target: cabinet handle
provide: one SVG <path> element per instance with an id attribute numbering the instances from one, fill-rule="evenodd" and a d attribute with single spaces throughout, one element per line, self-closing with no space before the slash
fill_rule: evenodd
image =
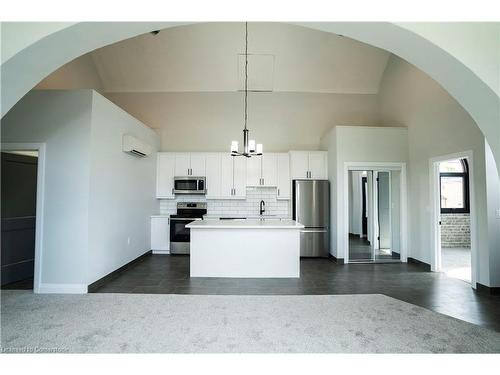
<path id="1" fill-rule="evenodd" d="M 262 180 L 262 185 L 265 185 L 265 182 L 263 181 L 265 181 L 263 177 Z"/>
<path id="2" fill-rule="evenodd" d="M 172 196 L 174 193 L 174 188 L 172 188 Z"/>
<path id="3" fill-rule="evenodd" d="M 279 197 L 280 194 L 280 189 L 278 187 L 277 191 Z"/>
<path id="4" fill-rule="evenodd" d="M 170 226 L 170 218 L 168 218 L 168 223 Z"/>

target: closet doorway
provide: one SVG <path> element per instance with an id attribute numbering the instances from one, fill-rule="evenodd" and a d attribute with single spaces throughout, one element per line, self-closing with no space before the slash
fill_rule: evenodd
<path id="1" fill-rule="evenodd" d="M 347 170 L 347 232 L 348 236 L 346 260 L 350 263 L 375 263 L 402 262 L 402 252 L 404 248 L 402 228 L 402 214 L 404 210 L 402 195 L 404 184 L 402 171 L 398 168 L 360 168 L 352 167 Z"/>

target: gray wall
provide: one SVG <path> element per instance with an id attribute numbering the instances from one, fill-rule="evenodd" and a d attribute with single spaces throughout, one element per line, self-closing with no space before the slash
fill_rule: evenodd
<path id="1" fill-rule="evenodd" d="M 154 197 L 156 160 L 154 154 L 147 158 L 139 159 L 122 152 L 122 136 L 125 132 L 134 135 L 151 144 L 156 151 L 159 145 L 158 136 L 149 128 L 92 90 L 58 91 L 30 91 L 2 120 L 2 142 L 37 142 L 46 143 L 46 154 L 43 244 L 41 281 L 42 287 L 63 291 L 85 289 L 88 284 L 121 266 L 150 249 L 150 223 L 149 216 L 158 210 L 158 203 Z"/>
<path id="2" fill-rule="evenodd" d="M 385 125 L 401 124 L 408 127 L 409 173 L 408 179 L 409 225 L 409 256 L 430 264 L 432 256 L 430 249 L 430 204 L 430 192 L 429 159 L 435 157 L 471 150 L 473 151 L 473 168 L 475 188 L 475 196 L 470 198 L 476 203 L 477 220 L 478 274 L 477 281 L 485 285 L 489 285 L 489 255 L 486 189 L 484 136 L 471 117 L 448 93 L 426 74 L 396 56 L 391 56 L 382 81 L 379 95 L 381 123 Z"/>
<path id="3" fill-rule="evenodd" d="M 156 171 L 156 153 L 144 158 L 139 158 L 122 152 L 122 137 L 124 133 L 130 134 L 153 146 L 155 152 L 159 147 L 159 139 L 153 130 L 147 127 L 98 93 L 92 92 L 92 111 L 90 157 L 89 231 L 88 266 L 88 284 L 93 282 L 150 250 L 150 215 L 158 211 L 159 204 L 155 197 Z"/>
<path id="4" fill-rule="evenodd" d="M 16 104 L 2 120 L 2 142 L 29 142 L 46 143 L 46 157 L 44 197 L 43 234 L 43 250 L 41 280 L 42 284 L 84 284 L 86 280 L 86 271 L 88 240 L 88 212 L 90 165 L 89 160 L 91 101 L 92 97 L 90 89 L 76 91 L 36 91 L 28 93 L 21 101 Z"/>

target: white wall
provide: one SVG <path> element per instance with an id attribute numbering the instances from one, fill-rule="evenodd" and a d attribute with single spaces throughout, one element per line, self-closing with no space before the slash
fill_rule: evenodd
<path id="1" fill-rule="evenodd" d="M 102 83 L 92 58 L 91 54 L 86 54 L 78 58 L 59 68 L 39 83 L 35 88 L 40 90 L 53 89 L 73 90 L 76 89 L 94 89 L 98 91 L 102 91 Z"/>
<path id="2" fill-rule="evenodd" d="M 208 93 L 189 93 L 105 93 L 108 98 L 144 123 L 156 129 L 161 137 L 161 147 L 163 151 L 218 151 L 228 149 L 231 139 L 241 140 L 243 124 L 244 98 L 242 92 Z M 314 150 L 318 149 L 321 136 L 335 123 L 350 125 L 375 125 L 377 110 L 377 95 L 362 95 L 272 92 L 274 93 L 250 93 L 248 99 L 248 124 L 251 136 L 264 144 L 264 150 L 280 152 L 286 152 L 292 149 L 304 149 Z"/>
<path id="3" fill-rule="evenodd" d="M 490 286 L 495 287 L 500 287 L 500 179 L 496 167 L 492 152 L 488 144 L 486 142 L 485 147 L 486 181 L 487 197 L 488 232 L 489 252 L 489 260 Z"/>
<path id="4" fill-rule="evenodd" d="M 139 158 L 122 152 L 122 137 L 124 133 L 130 134 L 153 146 L 155 152 L 159 147 L 159 140 L 155 132 L 113 104 L 101 95 L 92 91 L 92 111 L 90 157 L 89 229 L 88 266 L 88 285 L 150 250 L 150 215 L 158 210 L 159 204 L 155 197 L 156 169 L 156 153 L 144 158 Z"/>
<path id="5" fill-rule="evenodd" d="M 150 249 L 150 215 L 158 211 L 158 203 L 155 198 L 155 157 L 137 159 L 122 152 L 122 133 L 126 132 L 140 137 L 157 149 L 160 141 L 154 132 L 92 90 L 62 91 L 30 91 L 2 120 L 2 142 L 46 142 L 46 158 L 41 288 L 43 292 L 45 284 L 52 284 L 49 289 L 65 292 L 71 285 L 83 290 L 90 283 L 130 261 Z"/>
<path id="6" fill-rule="evenodd" d="M 430 245 L 430 198 L 429 159 L 462 151 L 472 150 L 474 154 L 474 177 L 476 196 L 470 199 L 475 199 L 479 231 L 477 235 L 479 243 L 479 277 L 477 281 L 485 285 L 489 285 L 489 274 L 486 205 L 484 147 L 484 136 L 469 115 L 447 92 L 428 76 L 413 66 L 393 55 L 388 63 L 379 94 L 382 124 L 401 124 L 408 127 L 409 167 L 408 183 L 409 209 L 409 256 L 431 264 Z"/>
<path id="7" fill-rule="evenodd" d="M 344 166 L 346 162 L 408 162 L 408 136 L 407 129 L 396 127 L 366 127 L 336 126 L 321 138 L 321 149 L 328 150 L 329 160 L 329 173 L 331 184 L 331 192 L 332 208 L 331 217 L 332 221 L 331 240 L 331 254 L 338 258 L 344 258 L 345 238 L 344 230 L 346 219 L 342 203 L 349 197 L 344 188 Z M 332 169 L 331 164 L 337 165 Z"/>
<path id="8" fill-rule="evenodd" d="M 320 146 L 320 150 L 327 151 L 328 167 L 328 173 L 330 184 L 330 221 L 331 225 L 330 236 L 330 254 L 337 258 L 339 257 L 337 243 L 337 207 L 340 207 L 337 201 L 337 127 L 334 126 L 321 137 Z"/>
<path id="9" fill-rule="evenodd" d="M 392 241 L 391 239 L 392 247 L 392 251 L 399 253 L 401 253 L 401 191 L 400 187 L 401 177 L 401 171 L 391 171 L 391 221 Z"/>
<path id="10" fill-rule="evenodd" d="M 46 92 L 38 91 L 27 94 L 2 120 L 2 142 L 37 142 L 46 143 L 46 159 L 43 228 L 43 250 L 41 284 L 84 284 L 86 280 L 86 272 L 88 241 L 88 212 L 90 163 L 88 150 L 90 145 L 91 91 L 86 90 L 68 92 L 58 91 Z"/>
<path id="11" fill-rule="evenodd" d="M 500 22 L 448 22 L 444 23 L 436 22 L 412 22 L 410 23 L 398 23 L 398 25 L 414 32 L 426 38 L 464 63 L 487 84 L 494 91 L 499 95 L 500 91 Z"/>
<path id="12" fill-rule="evenodd" d="M 3 63 L 20 51 L 39 40 L 51 34 L 74 24 L 70 22 L 2 22 L 0 26 L 2 30 L 1 49 L 1 62 Z"/>

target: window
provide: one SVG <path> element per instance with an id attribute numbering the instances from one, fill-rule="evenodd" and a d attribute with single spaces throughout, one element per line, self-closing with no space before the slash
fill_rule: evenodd
<path id="1" fill-rule="evenodd" d="M 469 198 L 469 188 L 468 165 L 466 159 L 459 159 L 440 163 L 440 184 L 441 206 L 441 213 L 470 213 Z"/>

